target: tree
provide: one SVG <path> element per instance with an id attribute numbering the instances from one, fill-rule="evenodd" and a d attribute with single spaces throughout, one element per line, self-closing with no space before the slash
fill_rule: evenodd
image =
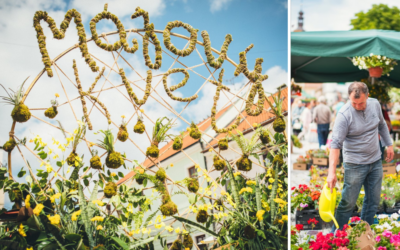
<path id="1" fill-rule="evenodd" d="M 400 31 L 400 12 L 399 8 L 395 7 L 391 8 L 387 5 L 383 4 L 374 4 L 370 10 L 365 13 L 362 11 L 355 14 L 356 18 L 351 20 L 351 25 L 353 26 L 353 30 L 365 30 L 374 29 L 389 30 L 393 30 Z"/>

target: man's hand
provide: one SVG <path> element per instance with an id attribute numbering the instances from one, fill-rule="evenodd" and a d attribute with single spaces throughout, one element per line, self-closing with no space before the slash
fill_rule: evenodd
<path id="1" fill-rule="evenodd" d="M 387 148 L 386 157 L 385 161 L 387 162 L 391 162 L 393 160 L 394 156 L 393 146 L 388 146 Z"/>
<path id="2" fill-rule="evenodd" d="M 335 172 L 329 172 L 328 176 L 326 181 L 327 181 L 328 186 L 330 189 L 332 194 L 334 188 L 335 188 L 337 181 L 337 177 Z"/>

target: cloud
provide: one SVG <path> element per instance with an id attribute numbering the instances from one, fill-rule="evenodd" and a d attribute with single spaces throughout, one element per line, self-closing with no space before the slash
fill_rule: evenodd
<path id="1" fill-rule="evenodd" d="M 282 86 L 280 85 L 284 84 L 288 85 L 288 73 L 283 69 L 279 66 L 273 66 L 264 73 L 268 75 L 268 79 L 263 82 L 263 86 L 265 91 L 270 93 L 274 93 L 277 91 L 277 87 Z"/>
<path id="2" fill-rule="evenodd" d="M 327 1 L 314 0 L 301 2 L 301 0 L 291 0 L 291 30 L 297 29 L 298 15 L 302 4 L 302 9 L 304 13 L 304 29 L 307 31 L 323 31 L 346 30 L 350 30 L 351 28 L 350 23 L 351 19 L 355 18 L 355 13 L 369 10 L 373 4 L 386 4 L 391 7 L 398 6 L 398 0 L 384 0 L 380 1 L 372 0 L 363 0 L 361 5 L 359 1 L 349 0 Z"/>
<path id="3" fill-rule="evenodd" d="M 226 9 L 228 5 L 232 0 L 209 0 L 210 4 L 210 9 L 211 13 L 214 13 L 219 11 L 223 9 Z"/>

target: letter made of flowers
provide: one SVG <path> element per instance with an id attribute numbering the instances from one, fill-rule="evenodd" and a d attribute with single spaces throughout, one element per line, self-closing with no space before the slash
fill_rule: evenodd
<path id="1" fill-rule="evenodd" d="M 41 55 L 42 53 L 42 60 L 45 66 L 45 68 L 49 77 L 53 77 L 53 73 L 51 68 L 52 62 L 50 59 L 46 46 L 46 37 L 40 24 L 40 21 L 43 20 L 47 22 L 53 34 L 53 38 L 60 40 L 65 37 L 65 33 L 68 28 L 73 17 L 74 19 L 78 33 L 79 39 L 79 47 L 81 51 L 82 55 L 85 59 L 86 63 L 89 65 L 93 72 L 97 72 L 99 68 L 96 63 L 91 57 L 88 51 L 86 35 L 83 23 L 82 24 L 81 14 L 74 9 L 72 9 L 67 11 L 65 17 L 60 26 L 60 29 L 57 28 L 54 19 L 48 16 L 47 12 L 41 11 L 37 11 L 34 16 L 33 21 L 33 25 L 35 29 L 37 34 L 37 38 Z"/>

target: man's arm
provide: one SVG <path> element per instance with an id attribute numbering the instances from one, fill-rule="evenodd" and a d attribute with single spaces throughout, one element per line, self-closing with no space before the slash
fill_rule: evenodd
<path id="1" fill-rule="evenodd" d="M 377 102 L 378 110 L 378 116 L 380 121 L 378 127 L 378 132 L 380 136 L 382 145 L 383 147 L 387 147 L 386 156 L 385 162 L 390 162 L 393 160 L 394 154 L 392 143 L 392 142 L 387 124 L 384 118 L 382 113 L 382 109 L 379 103 L 380 102 Z"/>
<path id="2" fill-rule="evenodd" d="M 337 181 L 336 170 L 336 166 L 338 165 L 339 161 L 340 149 L 332 149 L 330 150 L 329 161 L 329 167 L 327 180 L 328 186 L 331 190 L 332 193 L 335 186 Z"/>
<path id="3" fill-rule="evenodd" d="M 335 121 L 334 127 L 333 129 L 331 147 L 329 159 L 329 167 L 327 180 L 328 186 L 331 190 L 332 193 L 334 187 L 335 187 L 337 181 L 336 172 L 336 166 L 337 166 L 339 162 L 339 158 L 340 150 L 343 146 L 343 143 L 348 133 L 348 127 L 349 125 L 346 119 L 342 113 L 338 113 L 338 115 Z"/>
<path id="4" fill-rule="evenodd" d="M 310 122 L 317 122 L 317 115 L 318 111 L 317 113 L 318 107 L 315 107 L 313 114 L 312 121 Z"/>

